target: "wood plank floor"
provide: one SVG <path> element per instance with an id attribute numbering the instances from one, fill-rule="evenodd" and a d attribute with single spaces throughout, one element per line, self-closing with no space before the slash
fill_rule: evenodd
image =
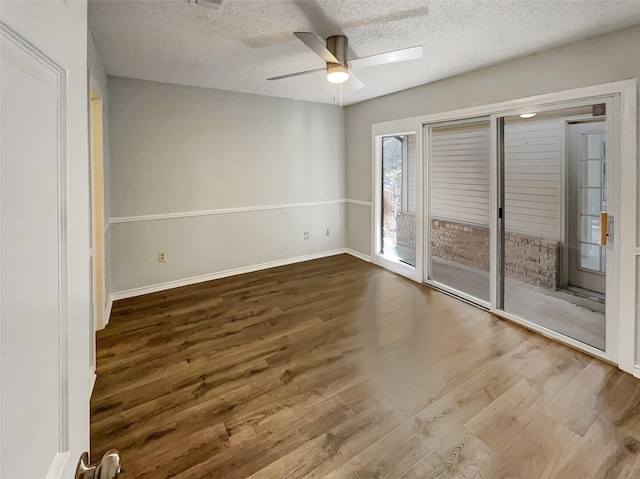
<path id="1" fill-rule="evenodd" d="M 204 283 L 115 302 L 109 326 L 98 334 L 97 365 L 98 378 L 92 399 L 91 438 L 94 461 L 110 448 L 120 449 L 123 463 L 122 478 L 454 478 L 481 479 L 506 478 L 543 479 L 640 478 L 640 382 L 619 370 L 443 294 L 346 255 L 342 255 Z"/>

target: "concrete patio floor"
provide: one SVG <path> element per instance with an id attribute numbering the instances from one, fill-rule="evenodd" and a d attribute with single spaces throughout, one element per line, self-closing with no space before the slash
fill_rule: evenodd
<path id="1" fill-rule="evenodd" d="M 505 282 L 505 311 L 564 335 L 603 350 L 605 345 L 605 304 L 595 297 L 591 298 L 585 295 L 577 295 L 567 290 L 552 291 L 507 278 Z M 438 257 L 432 257 L 430 277 L 433 280 L 486 301 L 489 301 L 489 272 L 463 265 Z"/>

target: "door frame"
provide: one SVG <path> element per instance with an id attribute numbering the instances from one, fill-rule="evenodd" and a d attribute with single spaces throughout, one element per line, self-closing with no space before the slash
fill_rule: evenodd
<path id="1" fill-rule="evenodd" d="M 373 203 L 371 209 L 371 243 L 372 247 L 371 256 L 372 262 L 389 270 L 418 282 L 422 282 L 423 272 L 422 244 L 423 240 L 423 204 L 421 182 L 423 168 L 422 155 L 422 125 L 418 122 L 398 122 L 391 125 L 372 125 L 373 176 L 372 181 L 372 191 Z M 416 198 L 415 225 L 415 235 L 416 253 L 415 266 L 393 261 L 381 254 L 382 242 L 379 233 L 382 227 L 381 209 L 382 195 L 382 138 L 387 136 L 402 135 L 408 135 L 415 134 Z"/>
<path id="2" fill-rule="evenodd" d="M 569 234 L 568 216 L 569 214 L 569 151 L 569 129 L 570 123 L 577 123 L 593 121 L 594 117 L 591 115 L 572 115 L 560 117 L 562 123 L 561 130 L 561 173 L 562 177 L 561 182 L 561 203 L 563 206 L 561 210 L 561 224 L 565 226 L 561 229 L 561 241 L 564 245 L 568 242 Z M 565 246 L 560 250 L 560 268 L 558 278 L 559 285 L 564 286 L 568 286 L 568 253 Z M 603 117 L 597 121 L 605 121 L 607 117 Z M 601 117 L 595 117 L 596 120 Z"/>
<path id="3" fill-rule="evenodd" d="M 626 221 L 617 221 L 614 241 L 618 259 L 615 278 L 608 277 L 607 282 L 616 281 L 606 287 L 615 297 L 618 313 L 611 322 L 616 322 L 617 330 L 613 336 L 607 331 L 610 338 L 617 346 L 616 351 L 603 352 L 582 343 L 500 311 L 496 306 L 498 275 L 495 267 L 490 276 L 490 287 L 491 293 L 490 312 L 523 325 L 561 342 L 617 364 L 620 369 L 640 377 L 640 368 L 635 371 L 636 312 L 636 264 L 640 248 L 636 248 L 637 206 L 637 79 L 630 79 L 506 101 L 497 103 L 380 123 L 372 125 L 373 178 L 372 237 L 372 262 L 388 267 L 376 257 L 377 246 L 375 237 L 379 224 L 376 214 L 378 200 L 376 186 L 377 173 L 376 169 L 377 157 L 376 136 L 406 129 L 406 125 L 414 125 L 412 131 L 418 132 L 426 124 L 485 116 L 491 116 L 492 139 L 491 196 L 491 207 L 494 212 L 490 217 L 490 226 L 492 233 L 490 244 L 491 263 L 496 264 L 498 249 L 497 226 L 498 197 L 497 134 L 497 118 L 510 114 L 531 112 L 556 104 L 585 101 L 593 103 L 594 98 L 609 97 L 607 108 L 607 127 L 618 139 L 619 151 L 609 153 L 610 157 L 619 158 L 618 188 L 619 194 L 616 216 Z M 429 240 L 429 233 L 424 227 L 424 213 L 416 211 L 421 225 L 416 234 L 422 236 L 422 241 L 416 240 L 416 272 L 405 275 L 416 281 L 424 282 L 425 260 L 424 249 Z M 427 179 L 423 172 L 417 190 L 418 207 L 424 207 Z M 421 144 L 416 143 L 416 154 L 424 160 L 416 163 L 425 171 L 425 160 L 422 150 L 425 139 L 423 135 Z"/>
<path id="4" fill-rule="evenodd" d="M 103 100 L 98 88 L 94 87 L 90 78 L 89 111 L 90 165 L 91 235 L 92 293 L 93 315 L 93 326 L 94 332 L 104 328 L 107 322 L 105 316 L 106 291 L 105 282 L 105 261 L 104 190 L 104 136 L 103 113 Z"/>

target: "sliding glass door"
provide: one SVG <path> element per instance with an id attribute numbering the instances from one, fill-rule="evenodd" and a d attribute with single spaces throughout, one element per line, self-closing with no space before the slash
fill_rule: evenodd
<path id="1" fill-rule="evenodd" d="M 430 230 L 428 249 L 428 279 L 438 286 L 474 302 L 488 306 L 490 298 L 490 228 L 491 125 L 488 118 L 426 127 L 429 156 L 428 182 L 429 200 L 429 214 L 428 226 Z"/>
<path id="2" fill-rule="evenodd" d="M 593 116 L 594 106 L 587 105 L 568 109 L 539 112 L 535 115 L 512 115 L 499 118 L 498 149 L 500 153 L 499 176 L 501 208 L 499 248 L 500 270 L 498 307 L 504 311 L 536 325 L 603 351 L 606 339 L 605 300 L 607 237 L 603 223 L 607 209 L 607 133 L 605 116 Z"/>
<path id="3" fill-rule="evenodd" d="M 374 173 L 371 215 L 371 262 L 482 307 L 497 315 L 604 359 L 624 365 L 625 372 L 634 366 L 632 340 L 635 336 L 635 287 L 639 262 L 636 245 L 635 150 L 636 113 L 633 109 L 636 87 L 634 82 L 621 82 L 451 112 L 372 125 Z"/>
<path id="4" fill-rule="evenodd" d="M 610 305 L 606 293 L 607 277 L 611 270 L 613 244 L 611 210 L 613 200 L 611 150 L 615 149 L 606 115 L 608 100 L 603 98 L 596 102 L 578 101 L 483 117 L 423 125 L 425 156 L 425 273 L 424 282 L 527 326 L 604 357 L 615 357 L 616 323 L 606 321 L 618 305 Z"/>

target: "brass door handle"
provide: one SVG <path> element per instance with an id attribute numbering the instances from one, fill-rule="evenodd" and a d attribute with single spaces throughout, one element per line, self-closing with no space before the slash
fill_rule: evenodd
<path id="1" fill-rule="evenodd" d="M 79 459 L 74 479 L 116 479 L 120 471 L 120 457 L 117 450 L 109 450 L 104 455 L 99 463 L 92 465 L 88 463 L 89 459 L 87 452 L 84 452 Z"/>
<path id="2" fill-rule="evenodd" d="M 608 228 L 608 214 L 605 212 L 601 212 L 600 215 L 600 230 L 601 234 L 600 243 L 601 246 L 606 246 L 607 242 Z"/>

